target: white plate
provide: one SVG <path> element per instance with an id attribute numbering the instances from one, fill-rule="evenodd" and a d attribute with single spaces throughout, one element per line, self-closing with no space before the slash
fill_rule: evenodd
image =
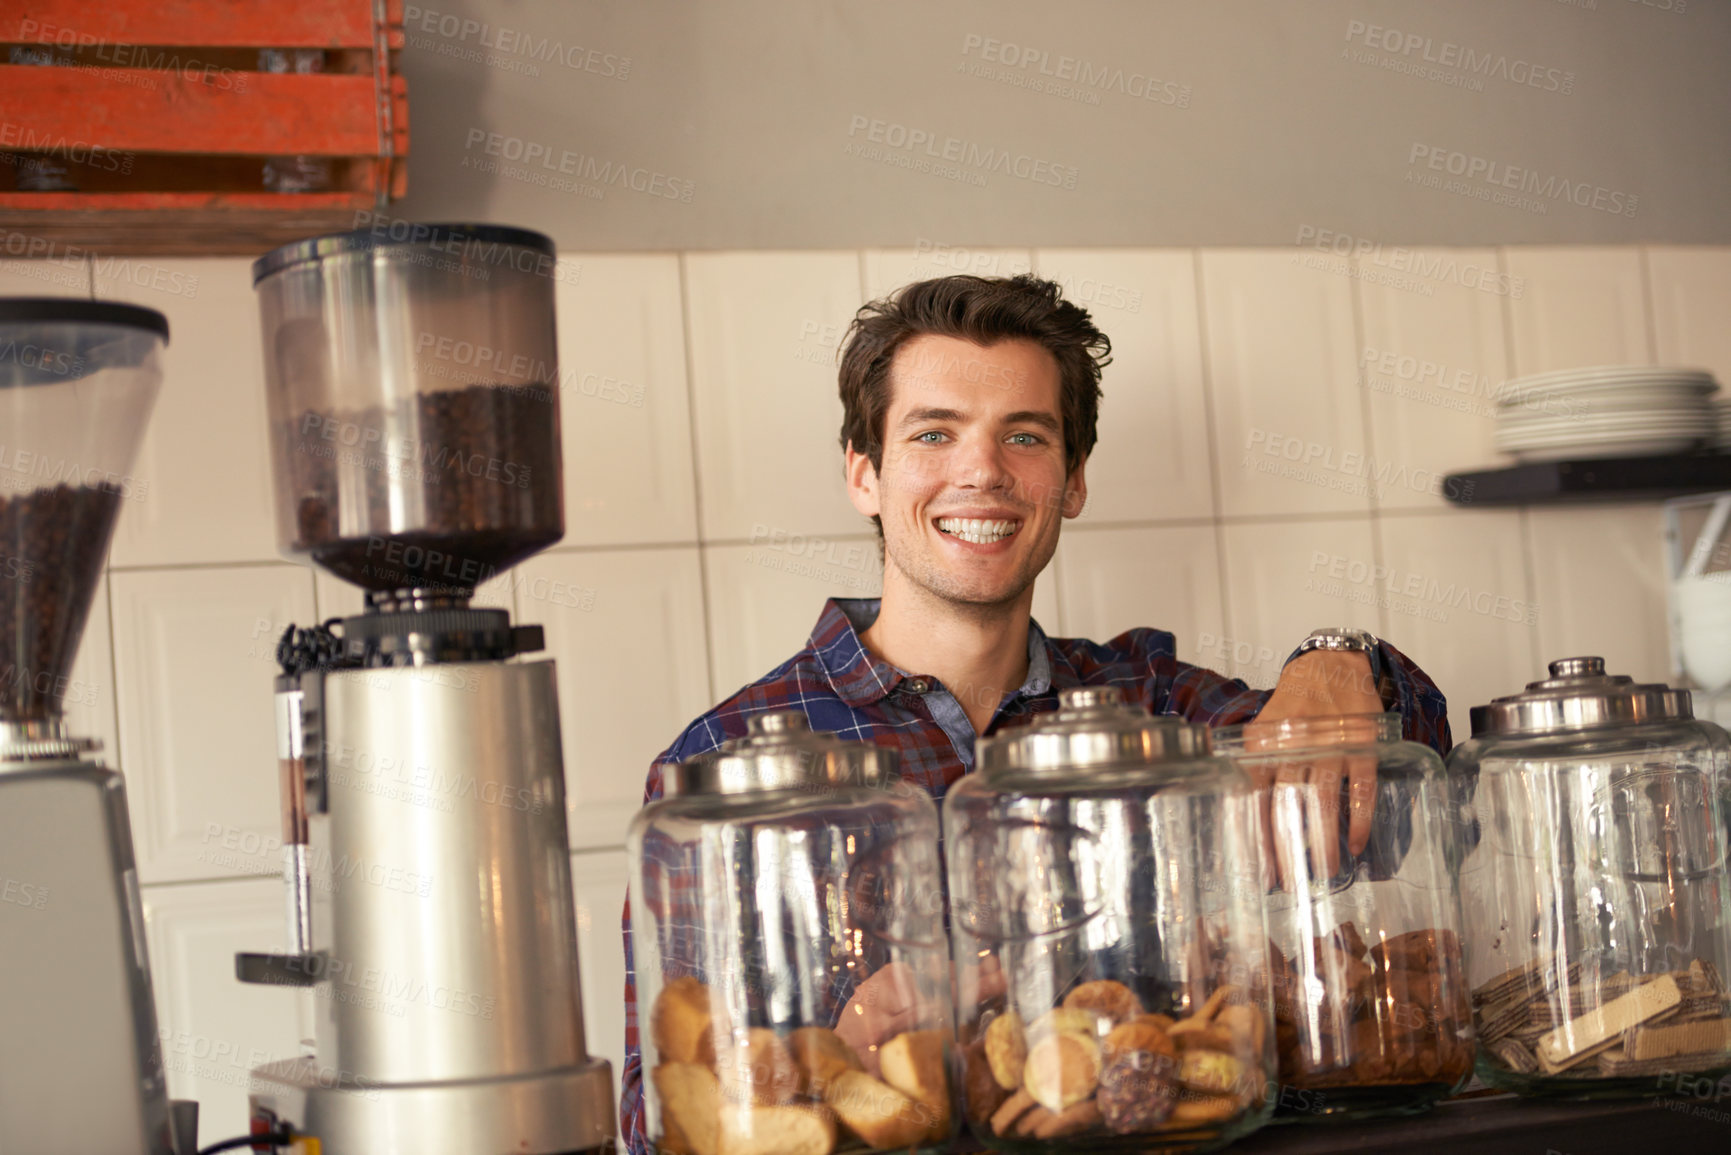
<path id="1" fill-rule="evenodd" d="M 1692 431 L 1655 431 L 1620 434 L 1607 434 L 1595 436 L 1514 438 L 1510 439 L 1498 439 L 1493 443 L 1499 450 L 1514 452 L 1547 447 L 1595 446 L 1634 440 L 1664 440 L 1688 443 L 1706 442 L 1715 439 L 1711 436 Z"/>
<path id="2" fill-rule="evenodd" d="M 1498 414 L 1567 414 L 1596 411 L 1623 411 L 1636 408 L 1647 409 L 1660 408 L 1709 412 L 1714 408 L 1710 398 L 1692 388 L 1682 391 L 1656 387 L 1650 390 L 1619 389 L 1565 394 L 1524 395 L 1499 401 L 1497 407 Z"/>
<path id="3" fill-rule="evenodd" d="M 1523 461 L 1549 461 L 1571 459 L 1600 459 L 1620 457 L 1652 456 L 1689 451 L 1697 446 L 1699 438 L 1665 438 L 1632 439 L 1581 446 L 1544 446 L 1507 451 Z"/>
<path id="4" fill-rule="evenodd" d="M 1700 394 L 1711 394 L 1717 390 L 1717 383 L 1711 373 L 1699 370 L 1677 370 L 1636 367 L 1619 374 L 1587 370 L 1565 373 L 1512 379 L 1504 382 L 1495 392 L 1494 398 L 1499 401 L 1523 396 L 1532 397 L 1607 389 L 1639 389 L 1657 387 L 1691 389 Z"/>
<path id="5" fill-rule="evenodd" d="M 1666 421 L 1599 423 L 1583 421 L 1543 425 L 1533 425 L 1497 428 L 1492 432 L 1496 440 L 1560 438 L 1580 436 L 1603 436 L 1694 433 L 1703 436 L 1717 436 L 1719 429 L 1711 423 L 1683 421 Z"/>
<path id="6" fill-rule="evenodd" d="M 1577 435 L 1607 436 L 1661 433 L 1698 433 L 1704 436 L 1715 435 L 1718 427 L 1711 423 L 1684 421 L 1632 421 L 1611 423 L 1582 421 L 1496 428 L 1493 432 L 1498 439 L 1513 438 L 1562 437 Z"/>

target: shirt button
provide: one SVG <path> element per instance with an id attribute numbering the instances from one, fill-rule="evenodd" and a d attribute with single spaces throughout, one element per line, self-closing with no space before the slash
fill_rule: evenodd
<path id="1" fill-rule="evenodd" d="M 931 689 L 931 683 L 928 679 L 920 677 L 906 679 L 904 686 L 910 693 L 923 695 Z"/>

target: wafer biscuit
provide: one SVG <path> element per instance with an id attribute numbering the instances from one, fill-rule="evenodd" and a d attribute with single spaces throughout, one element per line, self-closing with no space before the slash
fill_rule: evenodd
<path id="1" fill-rule="evenodd" d="M 1537 1071 L 1539 1065 L 1529 1049 L 1515 1039 L 1504 1039 L 1488 1046 L 1489 1053 L 1509 1069 L 1524 1074 L 1530 1074 Z"/>
<path id="2" fill-rule="evenodd" d="M 1689 1022 L 1681 1022 L 1660 1026 L 1644 1024 L 1626 1032 L 1625 1051 L 1632 1060 L 1640 1060 L 1666 1058 L 1674 1056 L 1731 1051 L 1731 1019 L 1718 1018 Z"/>
<path id="3" fill-rule="evenodd" d="M 1480 1040 L 1487 1042 L 1493 1042 L 1514 1032 L 1527 1024 L 1531 1011 L 1531 1006 L 1525 999 L 1500 1003 L 1484 1007 L 1480 1013 L 1478 1028 Z"/>
<path id="4" fill-rule="evenodd" d="M 1535 1048 L 1535 1056 L 1543 1069 L 1550 1073 L 1564 1070 L 1585 1058 L 1620 1044 L 1622 1032 L 1627 1028 L 1647 1021 L 1667 1011 L 1674 1011 L 1682 999 L 1674 978 L 1664 974 L 1580 1017 L 1557 1027 L 1540 1039 Z"/>
<path id="5" fill-rule="evenodd" d="M 1731 1069 L 1731 1060 L 1722 1050 L 1709 1053 L 1671 1056 L 1657 1059 L 1631 1059 L 1625 1055 L 1600 1057 L 1601 1072 L 1608 1077 L 1642 1077 L 1709 1070 L 1716 1068 Z"/>

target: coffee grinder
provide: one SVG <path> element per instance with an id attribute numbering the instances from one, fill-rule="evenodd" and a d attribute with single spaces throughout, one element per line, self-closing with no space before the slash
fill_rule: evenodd
<path id="1" fill-rule="evenodd" d="M 564 531 L 554 301 L 554 250 L 547 236 L 508 227 L 398 224 L 285 245 L 255 262 L 254 281 L 261 309 L 279 547 L 289 558 L 311 562 L 366 591 L 364 613 L 284 634 L 277 691 L 289 952 L 237 956 L 238 978 L 310 991 L 315 1025 L 312 1053 L 253 1071 L 253 1128 L 317 1138 L 323 1155 L 513 1152 L 532 1155 L 612 1149 L 615 1131 L 610 1065 L 585 1051 L 554 664 L 515 659 L 543 647 L 541 627 L 512 625 L 507 611 L 471 605 L 476 586 L 560 539 Z"/>
<path id="2" fill-rule="evenodd" d="M 108 545 L 124 502 L 140 493 L 129 474 L 159 388 L 167 321 L 153 310 L 115 303 L 61 299 L 0 299 L 0 1153 L 173 1155 L 177 1147 L 155 1014 L 124 780 L 97 760 L 95 740 L 67 732 L 64 715 L 68 704 L 93 701 L 96 688 L 73 677 L 74 658 L 101 581 Z M 178 1139 L 190 1147 L 194 1129 L 185 1118 Z"/>

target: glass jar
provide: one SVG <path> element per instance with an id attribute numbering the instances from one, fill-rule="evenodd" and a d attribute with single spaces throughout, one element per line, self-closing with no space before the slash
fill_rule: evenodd
<path id="1" fill-rule="evenodd" d="M 1461 881 L 1467 968 L 1479 1039 L 1478 1074 L 1487 1084 L 1527 1094 L 1600 1098 L 1649 1094 L 1677 1081 L 1731 1070 L 1731 1017 L 1723 976 L 1731 959 L 1731 888 L 1725 857 L 1728 737 L 1718 726 L 1693 720 L 1689 692 L 1606 674 L 1603 659 L 1585 656 L 1550 663 L 1550 678 L 1471 711 L 1473 738 L 1450 754 L 1450 773 L 1475 785 L 1476 831 L 1469 831 Z"/>
<path id="2" fill-rule="evenodd" d="M 1255 796 L 1245 775 L 1211 751 L 1207 729 L 1126 706 L 1115 687 L 1064 689 L 1059 710 L 1023 727 L 978 741 L 977 771 L 951 787 L 944 802 L 964 1109 L 975 1136 L 997 1150 L 1161 1150 L 1230 1141 L 1265 1122 L 1273 1049 Z"/>
<path id="3" fill-rule="evenodd" d="M 711 1154 L 825 1155 L 832 1150 L 942 1148 L 953 1134 L 949 1064 L 952 1017 L 936 807 L 927 794 L 901 780 L 894 750 L 811 732 L 804 714 L 790 711 L 753 715 L 748 736 L 667 770 L 666 797 L 643 808 L 627 835 L 633 882 L 631 900 L 649 1136 L 659 1151 Z"/>
<path id="4" fill-rule="evenodd" d="M 1363 1116 L 1421 1110 L 1459 1089 L 1473 1072 L 1472 1024 L 1463 968 L 1455 828 L 1460 802 L 1451 795 L 1441 758 L 1429 747 L 1401 739 L 1401 717 L 1394 713 L 1306 718 L 1219 728 L 1213 734 L 1215 745 L 1269 793 L 1268 860 L 1275 864 L 1266 899 L 1279 1083 L 1277 1114 L 1295 1119 Z M 1351 817 L 1369 802 L 1368 836 L 1356 855 L 1350 844 Z"/>

